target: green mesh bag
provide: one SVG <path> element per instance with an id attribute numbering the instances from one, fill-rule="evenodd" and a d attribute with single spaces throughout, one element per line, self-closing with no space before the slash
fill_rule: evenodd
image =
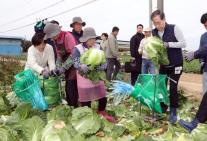
<path id="1" fill-rule="evenodd" d="M 169 105 L 169 97 L 166 85 L 167 76 L 165 75 L 160 75 L 146 74 L 142 74 L 138 76 L 137 83 L 136 82 L 135 88 L 131 95 L 133 97 L 138 100 L 143 104 L 147 106 L 152 110 L 158 113 L 162 113 L 161 103 L 164 103 L 165 105 Z"/>
<path id="2" fill-rule="evenodd" d="M 38 79 L 30 69 L 23 71 L 19 73 L 16 75 L 15 76 L 16 84 L 15 82 L 15 87 L 21 90 L 25 89 L 31 85 L 38 80 Z"/>
<path id="3" fill-rule="evenodd" d="M 50 106 L 55 105 L 57 105 L 61 103 L 61 98 L 60 94 L 61 90 L 60 85 L 60 79 L 57 77 L 51 77 L 48 79 L 40 79 L 40 82 L 41 88 L 43 92 L 44 97 L 46 101 Z"/>
<path id="4" fill-rule="evenodd" d="M 24 102 L 28 102 L 31 103 L 33 108 L 36 108 L 42 110 L 47 110 L 48 108 L 48 107 L 47 103 L 46 103 L 44 98 L 40 87 L 38 78 L 35 76 L 31 70 L 26 70 L 16 75 L 15 78 L 16 80 L 12 86 L 12 88 L 15 93 L 20 100 L 20 101 Z"/>

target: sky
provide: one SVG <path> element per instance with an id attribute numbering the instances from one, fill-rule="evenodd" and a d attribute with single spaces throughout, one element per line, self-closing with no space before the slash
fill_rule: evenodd
<path id="1" fill-rule="evenodd" d="M 62 29 L 67 31 L 71 31 L 70 24 L 74 16 L 81 16 L 86 23 L 86 27 L 93 27 L 98 35 L 104 32 L 110 33 L 113 26 L 118 26 L 120 30 L 118 37 L 119 40 L 124 40 L 128 41 L 136 32 L 136 25 L 141 23 L 145 27 L 149 27 L 149 0 L 97 0 L 90 4 L 80 8 L 50 19 L 48 20 L 52 20 L 54 19 L 60 22 Z M 41 19 L 49 17 L 88 2 L 93 0 L 0 0 L 1 3 L 0 8 L 0 35 L 13 36 L 19 36 L 30 40 L 34 33 L 33 28 L 34 24 L 17 30 L 13 30 L 8 32 L 3 32 L 5 31 L 30 24 L 35 22 L 39 19 Z M 185 38 L 187 43 L 187 50 L 195 50 L 199 47 L 199 43 L 200 37 L 202 33 L 206 32 L 205 28 L 200 22 L 200 18 L 202 14 L 207 12 L 206 6 L 207 4 L 207 0 L 164 0 L 164 11 L 166 15 L 166 19 L 168 23 L 178 25 L 183 32 Z M 156 0 L 153 0 L 153 9 L 156 10 Z M 46 9 L 42 10 L 52 4 L 57 3 L 56 5 Z M 36 13 L 29 16 L 25 16 L 31 13 Z M 25 17 L 21 19 L 21 17 Z"/>

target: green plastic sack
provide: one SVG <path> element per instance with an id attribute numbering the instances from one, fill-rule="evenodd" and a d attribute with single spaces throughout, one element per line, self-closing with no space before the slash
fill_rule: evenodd
<path id="1" fill-rule="evenodd" d="M 42 91 L 43 91 L 43 94 L 46 101 L 49 105 L 57 105 L 61 103 L 60 88 L 60 79 L 57 77 L 51 77 L 48 79 L 41 79 L 40 83 Z"/>
<path id="2" fill-rule="evenodd" d="M 140 75 L 139 75 L 135 88 L 131 95 L 133 97 L 138 100 L 143 104 L 147 106 L 152 110 L 158 113 L 162 113 L 162 109 L 160 104 L 162 101 L 165 105 L 169 105 L 169 98 L 167 89 L 166 84 L 167 75 L 160 75 L 146 74 L 142 74 Z"/>
<path id="3" fill-rule="evenodd" d="M 33 70 L 28 69 L 26 70 L 25 70 L 15 75 L 16 82 L 17 81 L 26 80 L 27 81 L 34 82 L 39 79 L 37 77 L 32 71 Z"/>
<path id="4" fill-rule="evenodd" d="M 25 70 L 21 72 L 16 75 L 15 74 L 16 85 L 15 83 L 16 89 L 18 88 L 19 90 L 23 90 L 30 86 L 31 85 L 38 80 L 38 79 L 30 69 L 26 70 Z"/>
<path id="5" fill-rule="evenodd" d="M 20 101 L 24 102 L 28 102 L 31 103 L 33 108 L 36 108 L 42 110 L 47 110 L 48 108 L 48 106 L 44 98 L 40 87 L 38 78 L 33 74 L 31 70 L 26 70 L 20 73 L 15 76 L 16 81 L 15 82 L 12 86 L 12 88 L 15 93 L 20 100 Z"/>

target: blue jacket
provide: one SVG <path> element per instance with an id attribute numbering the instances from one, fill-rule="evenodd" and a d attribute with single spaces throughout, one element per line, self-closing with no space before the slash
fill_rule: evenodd
<path id="1" fill-rule="evenodd" d="M 198 50 L 194 52 L 194 55 L 196 59 L 200 59 L 201 61 L 205 62 L 204 66 L 204 70 L 202 71 L 207 72 L 207 32 L 205 32 L 201 37 L 200 41 L 200 45 Z"/>

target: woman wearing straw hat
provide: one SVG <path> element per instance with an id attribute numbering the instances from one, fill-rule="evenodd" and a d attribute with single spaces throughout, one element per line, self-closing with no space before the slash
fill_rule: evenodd
<path id="1" fill-rule="evenodd" d="M 83 36 L 80 39 L 81 44 L 77 45 L 74 49 L 72 55 L 74 66 L 77 70 L 77 82 L 78 86 L 79 102 L 80 100 L 82 106 L 86 106 L 90 107 L 91 105 L 91 101 L 98 100 L 99 102 L 98 110 L 98 114 L 102 116 L 108 120 L 108 121 L 113 122 L 115 121 L 113 117 L 108 115 L 105 111 L 106 106 L 107 102 L 106 93 L 104 83 L 103 81 L 99 81 L 101 82 L 95 84 L 91 81 L 90 80 L 85 78 L 78 73 L 81 72 L 86 73 L 89 71 L 89 67 L 85 64 L 80 63 L 80 59 L 81 55 L 85 52 L 90 48 L 95 48 L 100 49 L 100 47 L 97 43 L 96 45 L 96 34 L 94 29 L 89 27 L 87 28 L 85 28 L 83 32 Z M 97 68 L 97 71 L 104 71 L 106 68 L 106 64 L 102 65 Z"/>

